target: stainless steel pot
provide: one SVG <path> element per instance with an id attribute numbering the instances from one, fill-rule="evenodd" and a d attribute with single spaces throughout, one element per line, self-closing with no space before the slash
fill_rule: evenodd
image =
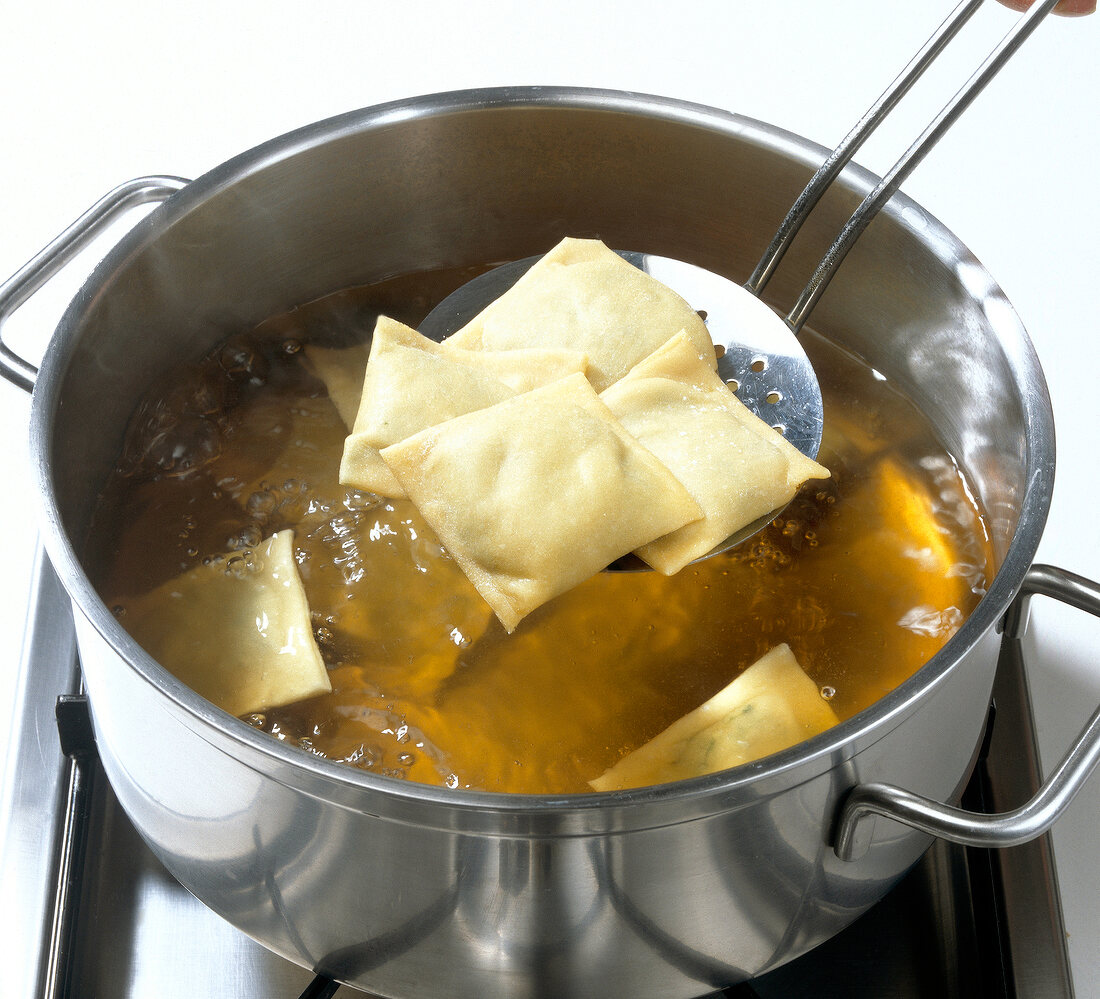
<path id="1" fill-rule="evenodd" d="M 680 784 L 613 794 L 533 797 L 461 792 L 409 784 L 338 766 L 270 739 L 186 690 L 128 637 L 88 584 L 79 556 L 99 487 L 116 458 L 133 405 L 151 380 L 198 357 L 228 333 L 333 290 L 406 272 L 530 255 L 569 233 L 674 256 L 742 279 L 825 150 L 773 127 L 715 110 L 658 98 L 588 90 L 504 89 L 439 95 L 367 109 L 301 129 L 233 159 L 194 182 L 147 177 L 114 191 L 0 290 L 0 321 L 108 220 L 142 200 L 163 200 L 102 262 L 65 313 L 38 372 L 3 348 L 3 374 L 33 391 L 32 447 L 45 509 L 46 546 L 77 607 L 80 652 L 104 767 L 122 805 L 156 854 L 183 884 L 229 921 L 295 962 L 383 995 L 696 995 L 780 965 L 835 933 L 881 897 L 929 845 L 928 829 L 972 842 L 1014 843 L 1044 830 L 1095 762 L 1100 721 L 1094 719 L 1059 776 L 1027 811 L 986 822 L 933 804 L 954 799 L 965 784 L 986 720 L 1001 623 L 1019 590 L 1049 593 L 1100 614 L 1100 587 L 1031 564 L 1050 502 L 1054 460 L 1052 415 L 1042 372 L 1018 317 L 985 270 L 951 234 L 912 201 L 897 195 L 862 238 L 815 311 L 814 326 L 901 385 L 932 420 L 986 509 L 999 568 L 987 595 L 955 636 L 921 671 L 869 710 L 804 744 L 757 763 Z M 769 288 L 778 302 L 790 302 L 830 238 L 876 178 L 852 167 L 823 202 Z"/>

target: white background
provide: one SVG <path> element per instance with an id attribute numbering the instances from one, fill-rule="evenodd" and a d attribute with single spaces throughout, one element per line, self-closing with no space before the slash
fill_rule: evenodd
<path id="1" fill-rule="evenodd" d="M 4 45 L 0 65 L 0 279 L 7 276 L 108 189 L 133 176 L 158 172 L 194 177 L 236 153 L 302 124 L 362 106 L 441 90 L 512 84 L 564 84 L 644 91 L 713 105 L 772 122 L 830 146 L 839 140 L 952 8 L 952 0 L 790 0 L 657 3 L 559 0 L 552 4 L 304 2 L 70 3 L 13 3 L 3 4 Z M 1100 118 L 1100 21 L 1097 17 L 1048 20 L 903 188 L 959 235 L 1004 287 L 1034 339 L 1054 397 L 1060 461 L 1053 509 L 1038 559 L 1100 578 L 1097 345 Z M 1037 600 L 1027 643 L 1045 761 L 1050 766 L 1100 701 L 1100 623 Z M 0 383 L 0 519 L 4 567 L 0 605 L 0 717 L 4 716 L 21 641 L 37 506 L 26 451 L 27 397 Z M 1078 996 L 1100 998 L 1100 773 L 1056 825 L 1055 842 Z M 990 2 L 858 160 L 880 174 L 999 39 L 1016 16 Z M 35 361 L 81 274 L 62 275 L 14 317 L 4 336 Z"/>

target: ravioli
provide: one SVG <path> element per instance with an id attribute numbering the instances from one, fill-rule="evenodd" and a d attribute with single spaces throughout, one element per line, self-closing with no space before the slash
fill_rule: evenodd
<path id="1" fill-rule="evenodd" d="M 254 493 L 263 492 L 270 494 L 260 506 L 266 510 L 269 504 L 287 500 L 305 485 L 335 499 L 345 492 L 338 480 L 338 469 L 333 460 L 333 448 L 339 448 L 343 433 L 332 418 L 330 402 L 322 397 L 300 397 L 290 408 L 278 394 L 256 394 L 248 404 L 255 431 L 248 442 L 235 442 L 228 455 L 220 455 L 211 462 L 210 468 L 221 488 L 247 508 Z"/>
<path id="2" fill-rule="evenodd" d="M 653 785 L 716 772 L 773 754 L 821 733 L 840 721 L 812 679 L 806 674 L 786 643 L 769 651 L 713 697 L 632 752 L 599 777 L 589 782 L 593 790 L 606 791 Z"/>
<path id="3" fill-rule="evenodd" d="M 328 673 L 314 639 L 310 611 L 296 565 L 292 530 L 278 532 L 252 551 L 223 554 L 144 595 L 123 601 L 123 622 L 133 638 L 178 679 L 233 716 L 259 712 L 331 691 Z"/>
<path id="4" fill-rule="evenodd" d="M 624 430 L 580 373 L 492 406 L 434 426 L 380 452 L 419 511 L 509 632 L 533 609 L 599 571 L 620 556 L 699 517 L 703 511 L 666 467 Z"/>
<path id="5" fill-rule="evenodd" d="M 543 386 L 571 374 L 587 372 L 588 358 L 584 352 L 562 348 L 545 348 L 533 347 L 499 350 L 470 350 L 455 346 L 448 339 L 439 344 L 443 355 L 465 366 L 478 369 L 496 378 L 518 394 Z"/>
<path id="6" fill-rule="evenodd" d="M 351 434 L 345 444 L 340 470 L 340 483 L 396 499 L 405 498 L 404 490 L 378 455 L 380 448 L 394 444 L 430 426 L 501 401 L 527 389 L 586 368 L 586 358 L 582 352 L 536 349 L 485 354 L 442 346 L 389 317 L 381 316 L 377 321 Z"/>
<path id="7" fill-rule="evenodd" d="M 598 240 L 566 238 L 542 258 L 511 288 L 446 341 L 453 347 L 481 350 L 500 350 L 534 346 L 565 348 L 588 355 L 588 378 L 599 392 L 626 374 L 639 361 L 684 329 L 702 357 L 709 352 L 712 367 L 716 366 L 713 344 L 701 317 L 684 299 L 659 281 L 636 268 Z"/>
<path id="8" fill-rule="evenodd" d="M 347 428 L 352 429 L 361 399 L 364 375 L 370 348 L 369 342 L 345 347 L 327 347 L 316 344 L 307 344 L 303 350 L 303 362 L 308 371 L 325 384 L 330 398 Z"/>
<path id="9" fill-rule="evenodd" d="M 719 377 L 683 331 L 635 366 L 625 377 L 600 394 L 603 400 L 629 432 L 666 464 L 702 508 L 706 516 L 638 549 L 636 555 L 663 574 L 672 575 L 741 529 L 785 506 L 805 480 L 830 477 L 827 469 L 807 457 L 743 405 Z"/>

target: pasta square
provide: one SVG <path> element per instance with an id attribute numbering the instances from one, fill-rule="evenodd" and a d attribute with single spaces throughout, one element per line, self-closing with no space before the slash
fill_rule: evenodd
<path id="1" fill-rule="evenodd" d="M 667 468 L 625 431 L 581 373 L 430 428 L 380 452 L 425 519 L 510 633 L 532 609 L 599 571 L 620 556 L 701 516 L 702 510 Z"/>
<path id="2" fill-rule="evenodd" d="M 602 391 L 677 332 L 684 330 L 702 355 L 709 353 L 712 367 L 716 366 L 712 341 L 703 320 L 689 304 L 671 289 L 632 265 L 598 240 L 565 238 L 536 264 L 508 291 L 447 340 L 451 346 L 479 350 L 498 350 L 532 346 L 567 348 L 588 355 L 588 377 L 597 391 Z"/>
<path id="3" fill-rule="evenodd" d="M 310 611 L 295 562 L 293 530 L 278 532 L 249 553 L 231 553 L 198 566 L 142 596 L 122 601 L 127 627 L 135 640 L 180 680 L 224 710 L 235 715 L 258 712 L 331 691 L 328 673 L 314 639 Z"/>
<path id="4" fill-rule="evenodd" d="M 486 353 L 446 347 L 383 315 L 377 322 L 364 375 L 357 415 L 346 443 L 340 467 L 340 483 L 393 498 L 405 498 L 402 487 L 379 456 L 379 450 L 432 425 L 496 403 L 524 390 L 586 368 L 586 358 L 581 352 L 537 349 Z"/>
<path id="5" fill-rule="evenodd" d="M 349 430 L 353 426 L 360 402 L 365 370 L 369 353 L 369 344 L 358 344 L 342 347 L 328 347 L 315 344 L 307 344 L 302 353 L 304 366 L 325 384 L 330 398 Z"/>
<path id="6" fill-rule="evenodd" d="M 595 791 L 605 791 L 658 784 L 715 772 L 781 751 L 832 727 L 840 720 L 786 644 L 780 644 L 769 651 L 713 697 L 632 752 L 599 777 L 589 782 Z"/>
<path id="7" fill-rule="evenodd" d="M 681 332 L 636 366 L 600 396 L 629 432 L 666 464 L 702 508 L 706 516 L 638 549 L 637 555 L 660 572 L 670 576 L 741 529 L 787 504 L 805 480 L 830 477 L 827 469 L 802 454 L 780 434 L 749 411 L 725 385 L 688 336 Z"/>

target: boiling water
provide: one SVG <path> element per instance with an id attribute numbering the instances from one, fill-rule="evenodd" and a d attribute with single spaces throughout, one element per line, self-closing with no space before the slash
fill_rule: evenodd
<path id="1" fill-rule="evenodd" d="M 953 634 L 980 598 L 993 567 L 981 520 L 957 467 L 916 410 L 881 376 L 812 334 L 807 345 L 822 384 L 827 417 L 820 459 L 834 474 L 828 483 L 810 483 L 780 518 L 748 544 L 667 578 L 653 572 L 600 574 L 536 611 L 508 636 L 411 505 L 345 489 L 336 478 L 346 427 L 308 363 L 310 345 L 361 345 L 380 311 L 413 325 L 467 273 L 412 276 L 340 293 L 271 320 L 231 340 L 142 403 L 97 512 L 91 556 L 100 592 L 126 625 L 128 599 L 222 552 L 245 551 L 281 528 L 294 527 L 297 559 L 313 616 L 315 636 L 331 675 L 333 693 L 247 719 L 273 737 L 354 766 L 425 782 L 504 791 L 549 793 L 587 791 L 587 781 L 723 687 L 772 646 L 785 641 L 843 719 L 872 703 L 916 671 Z"/>

